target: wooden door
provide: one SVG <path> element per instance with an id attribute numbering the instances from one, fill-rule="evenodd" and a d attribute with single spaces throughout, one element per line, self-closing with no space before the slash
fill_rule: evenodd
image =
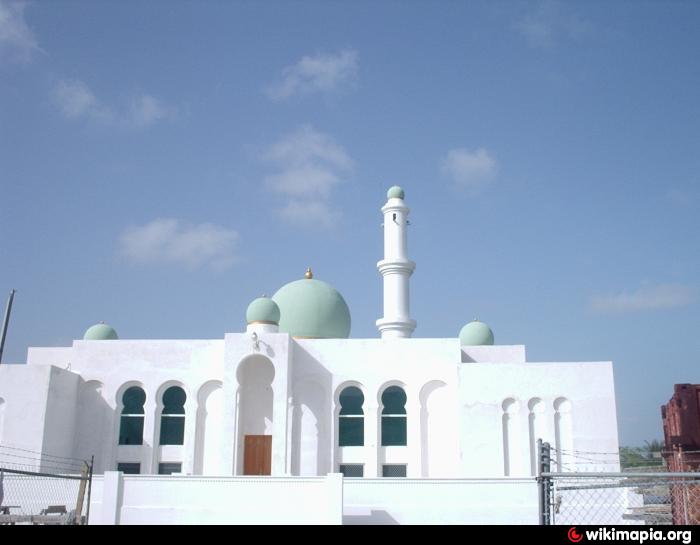
<path id="1" fill-rule="evenodd" d="M 271 445 L 272 436 L 266 435 L 246 435 L 244 443 L 244 475 L 271 475 Z"/>

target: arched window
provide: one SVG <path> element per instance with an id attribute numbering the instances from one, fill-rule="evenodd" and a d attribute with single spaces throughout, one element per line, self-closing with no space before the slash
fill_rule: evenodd
<path id="1" fill-rule="evenodd" d="M 406 446 L 407 442 L 407 419 L 405 406 L 407 397 L 403 389 L 398 386 L 389 386 L 383 393 L 381 398 L 383 406 L 381 421 L 381 446 Z"/>
<path id="2" fill-rule="evenodd" d="M 146 399 L 146 395 L 142 388 L 134 386 L 127 389 L 124 393 L 122 399 L 123 406 L 120 423 L 119 442 L 120 445 L 143 445 L 144 414 L 144 404 Z"/>
<path id="3" fill-rule="evenodd" d="M 363 409 L 364 397 L 360 389 L 353 386 L 344 389 L 339 396 L 339 400 L 341 408 L 339 415 L 339 446 L 364 446 L 364 416 Z"/>
<path id="4" fill-rule="evenodd" d="M 180 386 L 174 386 L 169 388 L 164 392 L 162 400 L 163 404 L 160 432 L 160 445 L 184 445 L 184 440 L 185 412 L 184 406 L 186 399 L 186 393 Z"/>

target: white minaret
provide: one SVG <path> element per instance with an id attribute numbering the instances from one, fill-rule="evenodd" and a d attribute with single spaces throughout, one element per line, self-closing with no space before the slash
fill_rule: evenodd
<path id="1" fill-rule="evenodd" d="M 416 326 L 416 321 L 410 318 L 409 299 L 409 279 L 415 268 L 415 263 L 407 258 L 407 217 L 410 211 L 404 203 L 404 190 L 398 186 L 392 186 L 387 193 L 387 203 L 381 208 L 384 215 L 384 259 L 377 263 L 377 267 L 383 278 L 383 303 L 384 315 L 376 323 L 382 338 L 410 338 Z"/>

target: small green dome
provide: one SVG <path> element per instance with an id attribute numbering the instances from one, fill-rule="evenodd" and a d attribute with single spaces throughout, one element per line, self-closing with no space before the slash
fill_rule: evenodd
<path id="1" fill-rule="evenodd" d="M 388 190 L 387 194 L 387 198 L 391 199 L 392 198 L 398 198 L 403 200 L 405 195 L 405 193 L 403 189 L 399 186 L 398 185 L 394 185 Z"/>
<path id="2" fill-rule="evenodd" d="M 99 323 L 92 326 L 86 331 L 84 335 L 83 340 L 118 340 L 118 335 L 114 328 L 104 323 Z"/>
<path id="3" fill-rule="evenodd" d="M 351 318 L 349 309 L 344 299 L 340 293 L 327 283 L 312 278 L 312 274 L 310 270 L 306 274 L 306 278 L 288 283 L 277 291 L 272 298 L 278 305 L 281 315 L 279 325 L 280 332 L 285 332 L 295 337 L 310 338 L 348 338 L 351 327 Z"/>
<path id="4" fill-rule="evenodd" d="M 253 300 L 247 308 L 246 315 L 247 324 L 256 323 L 262 323 L 279 324 L 280 318 L 280 310 L 277 304 L 270 298 L 264 296 Z"/>
<path id="5" fill-rule="evenodd" d="M 460 342 L 462 346 L 494 345 L 494 336 L 492 331 L 489 326 L 482 322 L 475 320 L 463 326 L 459 334 Z"/>

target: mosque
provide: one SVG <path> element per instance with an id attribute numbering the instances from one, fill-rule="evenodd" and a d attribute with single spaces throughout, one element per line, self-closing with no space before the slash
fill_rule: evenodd
<path id="1" fill-rule="evenodd" d="M 566 457 L 575 450 L 615 452 L 619 449 L 612 362 L 528 362 L 524 345 L 496 343 L 493 331 L 484 323 L 472 320 L 450 338 L 413 338 L 417 323 L 410 315 L 410 278 L 417 264 L 409 259 L 407 240 L 409 210 L 401 187 L 390 188 L 383 208 L 384 256 L 376 265 L 383 281 L 383 317 L 377 320 L 378 338 L 351 338 L 351 310 L 342 295 L 328 283 L 313 276 L 312 271 L 280 288 L 271 298 L 254 299 L 246 311 L 247 326 L 217 339 L 187 340 L 120 339 L 115 329 L 104 323 L 94 325 L 68 347 L 29 347 L 26 365 L 0 365 L 0 443 L 59 456 L 95 460 L 95 473 L 118 471 L 128 474 L 319 476 L 335 473 L 357 478 L 411 477 L 420 478 L 527 477 L 536 474 L 536 442 L 540 437 L 555 447 L 555 469 L 574 470 L 578 461 Z"/>

